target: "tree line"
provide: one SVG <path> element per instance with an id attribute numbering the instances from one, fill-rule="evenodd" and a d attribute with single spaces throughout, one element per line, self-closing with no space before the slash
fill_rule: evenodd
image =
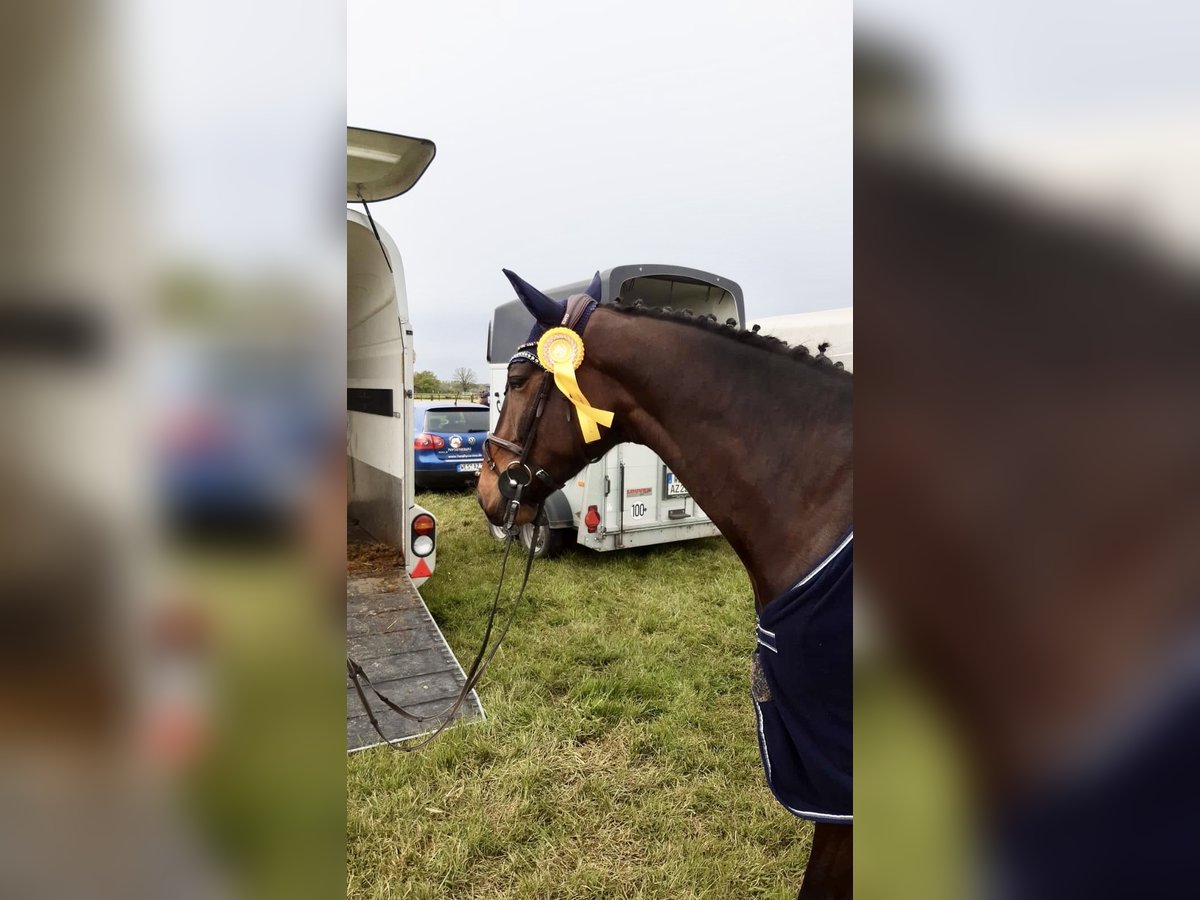
<path id="1" fill-rule="evenodd" d="M 476 381 L 476 374 L 472 369 L 459 366 L 448 380 L 441 380 L 434 372 L 427 370 L 419 371 L 414 374 L 414 394 L 418 396 L 468 398 L 477 399 L 480 393 L 486 389 L 486 385 Z"/>

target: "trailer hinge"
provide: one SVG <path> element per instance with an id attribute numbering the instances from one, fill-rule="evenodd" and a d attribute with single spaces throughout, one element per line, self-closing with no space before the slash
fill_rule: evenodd
<path id="1" fill-rule="evenodd" d="M 406 389 L 404 393 L 404 397 L 411 399 L 414 397 L 414 393 L 412 389 Z"/>
<path id="2" fill-rule="evenodd" d="M 606 475 L 604 478 L 604 496 L 608 496 L 610 492 L 611 486 L 609 477 Z"/>

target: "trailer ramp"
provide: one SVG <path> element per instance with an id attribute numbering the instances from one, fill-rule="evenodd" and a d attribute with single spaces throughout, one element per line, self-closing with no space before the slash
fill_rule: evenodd
<path id="1" fill-rule="evenodd" d="M 465 674 L 412 581 L 402 567 L 388 572 L 349 576 L 347 583 L 347 646 L 349 655 L 359 662 L 375 686 L 397 704 L 418 715 L 433 715 L 450 705 L 465 683 Z M 347 678 L 347 748 L 350 753 L 384 743 L 372 727 L 351 682 Z M 392 740 L 408 740 L 433 731 L 441 722 L 440 718 L 420 723 L 403 718 L 381 703 L 363 686 L 383 732 Z M 485 719 L 477 694 L 472 690 L 455 716 L 456 723 Z"/>

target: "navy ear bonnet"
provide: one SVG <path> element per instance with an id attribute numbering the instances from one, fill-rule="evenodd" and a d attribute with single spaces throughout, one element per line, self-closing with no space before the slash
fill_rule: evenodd
<path id="1" fill-rule="evenodd" d="M 536 352 L 537 342 L 548 329 L 562 324 L 566 314 L 567 300 L 554 300 L 526 282 L 510 270 L 504 268 L 503 272 L 512 285 L 522 303 L 534 317 L 535 322 L 525 343 L 519 346 L 510 361 L 522 360 L 540 366 Z M 585 293 L 590 299 L 598 303 L 601 295 L 601 277 L 597 270 Z M 590 310 L 579 321 L 574 330 L 581 334 L 590 315 Z"/>

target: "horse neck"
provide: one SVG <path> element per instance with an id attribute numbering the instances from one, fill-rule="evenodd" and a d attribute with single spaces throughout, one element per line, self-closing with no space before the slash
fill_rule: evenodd
<path id="1" fill-rule="evenodd" d="M 694 499 L 724 535 L 748 570 L 759 609 L 784 591 L 818 561 L 850 527 L 852 491 L 851 387 L 847 381 L 785 356 L 685 323 L 599 310 L 587 332 L 588 359 L 605 384 L 599 386 L 607 398 L 611 393 L 619 439 L 643 444 L 655 451 L 686 486 Z"/>

